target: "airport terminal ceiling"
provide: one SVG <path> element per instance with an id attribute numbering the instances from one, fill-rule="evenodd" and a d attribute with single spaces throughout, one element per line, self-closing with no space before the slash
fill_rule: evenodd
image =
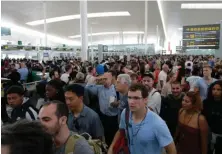
<path id="1" fill-rule="evenodd" d="M 88 18 L 88 33 L 90 33 L 90 27 L 92 27 L 94 33 L 108 32 L 135 31 L 144 32 L 144 1 L 116 1 L 112 2 L 102 1 L 88 1 L 88 13 L 115 12 L 129 12 L 130 16 L 122 16 L 95 18 Z M 43 3 L 39 1 L 37 2 L 18 2 L 2 2 L 2 20 L 6 19 L 17 24 L 36 30 L 44 32 L 44 24 L 33 26 L 25 24 L 32 21 L 44 19 Z M 47 33 L 66 38 L 80 34 L 80 20 L 66 20 L 47 24 Z M 79 1 L 69 1 L 65 2 L 57 1 L 52 2 L 47 2 L 47 18 L 57 17 L 71 15 L 76 15 L 80 13 L 79 5 Z M 162 31 L 162 24 L 159 12 L 157 2 L 153 1 L 149 2 L 148 13 L 148 35 L 155 36 L 156 34 L 156 26 L 159 26 L 160 31 Z M 93 37 L 94 40 L 105 39 L 103 35 L 98 37 Z M 76 38 L 75 40 L 80 40 L 80 38 Z M 108 38 L 111 36 L 107 36 Z"/>
<path id="2" fill-rule="evenodd" d="M 160 38 L 164 36 L 164 26 L 166 30 L 166 35 L 170 38 L 174 35 L 178 36 L 182 33 L 179 29 L 184 25 L 214 24 L 219 23 L 221 19 L 222 9 L 199 10 L 181 9 L 181 3 L 196 3 L 193 1 L 161 1 L 164 24 L 161 19 L 161 15 L 158 6 L 157 1 L 148 1 L 148 37 L 156 37 L 156 28 L 158 24 Z M 90 35 L 91 27 L 93 33 L 110 32 L 144 32 L 144 14 L 145 10 L 144 5 L 145 1 L 88 1 L 88 14 L 92 13 L 111 12 L 122 12 L 129 13 L 129 15 L 120 16 L 88 18 L 88 32 Z M 44 19 L 44 13 L 42 1 L 29 2 L 29 1 L 18 2 L 14 1 L 2 1 L 1 4 L 2 20 L 35 30 L 42 32 L 44 32 L 44 24 L 36 25 L 28 25 L 27 22 L 30 22 Z M 80 33 L 80 19 L 68 20 L 50 23 L 47 24 L 47 33 L 67 39 L 71 40 L 80 41 L 79 35 Z M 47 1 L 47 10 L 46 14 L 47 18 L 52 18 L 71 15 L 77 15 L 80 13 L 79 8 L 79 1 Z M 98 41 L 106 39 L 112 39 L 113 35 L 106 35 L 104 36 L 93 36 L 93 41 Z M 124 34 L 129 36 L 136 34 Z M 69 36 L 73 36 L 76 38 L 69 38 Z M 206 0 L 202 2 L 207 3 Z M 209 2 L 213 3 L 213 1 L 208 1 Z M 199 4 L 202 1 L 198 1 Z"/>

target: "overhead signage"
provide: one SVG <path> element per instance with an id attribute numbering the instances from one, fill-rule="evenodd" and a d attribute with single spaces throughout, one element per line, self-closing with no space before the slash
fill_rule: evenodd
<path id="1" fill-rule="evenodd" d="M 43 57 L 49 57 L 49 53 L 45 52 L 43 53 Z"/>
<path id="2" fill-rule="evenodd" d="M 210 25 L 200 25 L 188 26 L 184 26 L 183 28 L 183 32 L 203 32 L 216 31 L 220 31 L 220 24 L 214 24 Z"/>
<path id="3" fill-rule="evenodd" d="M 215 24 L 211 25 L 202 25 L 188 26 L 184 26 L 183 29 L 183 48 L 186 49 L 219 49 L 220 39 L 220 24 Z"/>
<path id="4" fill-rule="evenodd" d="M 107 45 L 103 45 L 103 52 L 108 52 L 108 46 Z"/>
<path id="5" fill-rule="evenodd" d="M 185 46 L 189 48 L 189 47 L 191 48 L 195 48 L 199 49 L 203 47 L 205 48 L 203 49 L 207 49 L 207 47 L 211 48 L 212 49 L 218 49 L 219 47 L 219 39 L 199 39 L 197 40 L 183 40 L 183 46 Z"/>
<path id="6" fill-rule="evenodd" d="M 59 47 L 57 48 L 53 48 L 53 50 L 58 51 L 73 51 L 73 48 L 64 47 L 60 48 Z"/>
<path id="7" fill-rule="evenodd" d="M 51 47 L 39 47 L 39 50 L 51 50 Z"/>

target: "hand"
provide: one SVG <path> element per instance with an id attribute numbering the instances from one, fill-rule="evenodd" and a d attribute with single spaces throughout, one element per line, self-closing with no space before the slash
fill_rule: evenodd
<path id="1" fill-rule="evenodd" d="M 113 154 L 113 147 L 110 147 L 108 150 L 107 154 Z"/>
<path id="2" fill-rule="evenodd" d="M 119 106 L 120 102 L 121 101 L 117 101 L 110 103 L 111 106 L 115 108 L 117 108 Z"/>

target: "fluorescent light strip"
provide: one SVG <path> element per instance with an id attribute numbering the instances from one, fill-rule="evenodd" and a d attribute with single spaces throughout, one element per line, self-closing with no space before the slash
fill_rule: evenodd
<path id="1" fill-rule="evenodd" d="M 130 16 L 130 13 L 127 11 L 122 11 L 118 12 L 107 12 L 95 13 L 91 13 L 87 14 L 87 17 L 90 18 L 108 17 L 123 16 Z M 50 23 L 64 21 L 69 20 L 80 19 L 80 14 L 76 14 L 78 15 L 71 15 L 58 17 L 50 18 L 46 19 L 46 23 Z M 38 20 L 25 23 L 32 26 L 34 26 L 44 24 L 44 19 L 40 20 Z"/>
<path id="2" fill-rule="evenodd" d="M 222 9 L 222 3 L 184 3 L 182 4 L 181 5 L 181 9 Z"/>
<path id="3" fill-rule="evenodd" d="M 92 33 L 92 36 L 96 36 L 111 35 L 118 35 L 122 32 L 101 32 L 99 33 Z M 140 31 L 127 31 L 123 32 L 123 34 L 144 34 L 144 32 Z M 69 38 L 81 38 L 81 35 L 75 35 L 73 36 L 69 36 Z M 91 34 L 88 34 L 88 36 L 91 36 Z"/>
<path id="4" fill-rule="evenodd" d="M 165 36 L 165 40 L 168 40 L 168 35 L 167 34 L 165 21 L 163 13 L 163 11 L 161 1 L 163 0 L 157 0 L 158 8 L 160 13 L 161 19 L 163 26 L 163 28 Z"/>
<path id="5" fill-rule="evenodd" d="M 127 31 L 123 32 L 123 34 L 144 34 L 144 32 L 142 31 Z"/>
<path id="6" fill-rule="evenodd" d="M 45 37 L 45 34 L 44 33 L 33 30 L 23 27 L 19 26 L 9 23 L 2 21 L 1 24 L 2 28 L 3 27 L 11 28 L 13 32 L 14 31 L 15 31 L 25 35 L 33 36 L 43 38 Z M 74 45 L 80 45 L 80 42 L 76 41 L 73 41 L 66 39 L 51 35 L 48 34 L 47 37 L 48 40 L 53 42 L 61 44 Z"/>

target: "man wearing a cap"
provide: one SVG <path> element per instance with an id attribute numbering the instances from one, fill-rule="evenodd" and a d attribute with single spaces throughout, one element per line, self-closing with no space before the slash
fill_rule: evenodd
<path id="1" fill-rule="evenodd" d="M 152 74 L 153 73 L 145 72 L 143 75 L 142 79 L 142 83 L 145 85 L 148 90 L 149 93 L 148 98 L 148 102 L 147 106 L 151 109 L 156 113 L 158 114 L 160 113 L 161 103 L 161 96 L 159 92 L 153 87 L 154 85 L 154 78 Z"/>

